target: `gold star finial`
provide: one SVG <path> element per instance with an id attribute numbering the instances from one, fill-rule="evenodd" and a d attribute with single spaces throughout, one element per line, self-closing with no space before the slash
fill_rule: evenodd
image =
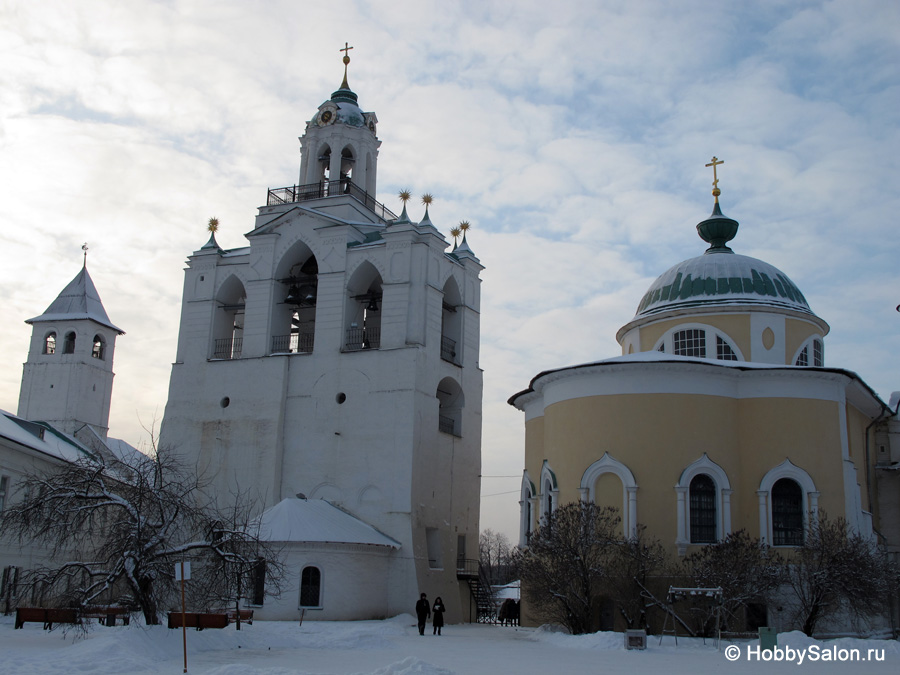
<path id="1" fill-rule="evenodd" d="M 454 250 L 457 245 L 457 241 L 462 232 L 459 227 L 455 227 L 450 230 L 451 235 L 454 239 Z"/>
<path id="2" fill-rule="evenodd" d="M 471 226 L 468 220 L 462 220 L 459 224 L 459 229 L 464 235 Z"/>
<path id="3" fill-rule="evenodd" d="M 342 59 L 345 67 L 344 77 L 341 89 L 349 89 L 348 81 L 347 76 L 348 65 L 350 61 L 350 58 L 348 54 L 349 50 L 354 49 L 345 41 L 345 47 L 338 50 L 344 52 L 344 55 Z"/>
<path id="4" fill-rule="evenodd" d="M 426 207 L 433 203 L 433 196 L 429 193 L 425 193 L 422 197 L 422 203 L 426 205 Z"/>
<path id="5" fill-rule="evenodd" d="M 711 162 L 705 165 L 707 167 L 712 167 L 714 172 L 714 180 L 712 184 L 713 188 L 712 194 L 715 198 L 715 202 L 718 203 L 718 198 L 721 192 L 718 186 L 717 169 L 716 171 L 717 166 L 724 163 L 723 159 L 719 161 L 717 157 L 713 156 Z"/>
<path id="6" fill-rule="evenodd" d="M 211 217 L 208 222 L 207 229 L 210 233 L 215 234 L 218 230 L 219 224 L 219 220 L 215 217 Z"/>
<path id="7" fill-rule="evenodd" d="M 407 201 L 411 198 L 411 191 L 407 189 L 402 189 L 398 194 L 399 198 L 405 205 Z"/>

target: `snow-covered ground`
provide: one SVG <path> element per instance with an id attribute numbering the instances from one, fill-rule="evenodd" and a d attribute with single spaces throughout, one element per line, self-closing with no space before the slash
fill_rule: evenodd
<path id="1" fill-rule="evenodd" d="M 781 661 L 748 660 L 746 652 L 757 650 L 756 642 L 734 644 L 738 657 L 733 663 L 726 657 L 727 642 L 719 650 L 699 640 L 679 638 L 677 648 L 670 636 L 659 647 L 658 638 L 650 637 L 647 651 L 625 651 L 621 633 L 601 633 L 584 636 L 570 636 L 541 629 L 472 625 L 446 625 L 441 636 L 419 636 L 412 616 L 404 615 L 383 621 L 353 622 L 257 622 L 238 631 L 232 626 L 224 630 L 187 631 L 188 673 L 226 675 L 346 674 L 359 673 L 378 675 L 561 674 L 575 673 L 697 675 L 701 673 L 900 673 L 900 644 L 894 641 L 845 639 L 818 642 L 795 632 L 778 635 Z M 14 630 L 13 617 L 0 617 L 0 671 L 6 675 L 105 673 L 120 675 L 134 673 L 181 673 L 183 669 L 182 632 L 161 627 L 93 627 L 86 636 L 75 630 L 45 632 L 39 624 L 27 624 L 24 629 Z M 859 661 L 824 661 L 825 655 L 850 658 L 858 654 Z M 804 663 L 796 664 L 803 649 Z"/>

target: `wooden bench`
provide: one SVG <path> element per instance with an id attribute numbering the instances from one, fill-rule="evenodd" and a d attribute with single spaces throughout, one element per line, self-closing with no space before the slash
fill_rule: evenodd
<path id="1" fill-rule="evenodd" d="M 113 606 L 92 606 L 83 610 L 81 616 L 85 618 L 97 619 L 102 625 L 109 626 L 115 626 L 117 619 L 116 617 L 121 617 L 122 624 L 126 626 L 130 624 L 130 617 L 131 611 L 125 607 Z"/>
<path id="2" fill-rule="evenodd" d="M 168 612 L 168 628 L 172 629 L 182 627 L 192 627 L 201 630 L 205 628 L 225 628 L 229 622 L 228 614 L 199 613 L 188 612 L 183 614 L 180 612 Z"/>
<path id="3" fill-rule="evenodd" d="M 16 611 L 15 629 L 23 628 L 25 622 L 38 622 L 42 623 L 45 630 L 51 630 L 54 623 L 78 624 L 79 620 L 78 610 L 69 608 L 27 608 L 19 607 Z"/>
<path id="4" fill-rule="evenodd" d="M 225 612 L 230 622 L 236 622 L 239 618 L 241 622 L 246 622 L 252 626 L 254 610 L 250 609 L 234 610 L 232 609 Z"/>

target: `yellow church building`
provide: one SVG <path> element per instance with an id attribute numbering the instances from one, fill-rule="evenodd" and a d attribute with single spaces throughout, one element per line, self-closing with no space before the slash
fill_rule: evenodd
<path id="1" fill-rule="evenodd" d="M 831 518 L 844 517 L 853 530 L 899 551 L 900 484 L 896 469 L 900 455 L 897 414 L 855 373 L 825 364 L 825 340 L 830 326 L 812 311 L 800 290 L 785 274 L 768 263 L 733 252 L 726 244 L 737 235 L 738 222 L 722 214 L 715 180 L 713 213 L 696 226 L 699 236 L 710 245 L 703 254 L 679 263 L 659 276 L 640 301 L 635 316 L 616 333 L 623 352 L 618 357 L 541 372 L 508 402 L 525 414 L 525 467 L 521 490 L 520 545 L 526 545 L 529 536 L 558 505 L 580 500 L 618 507 L 624 536 L 634 536 L 639 524 L 680 557 L 742 528 L 775 548 L 800 545 L 812 519 L 823 510 Z"/>

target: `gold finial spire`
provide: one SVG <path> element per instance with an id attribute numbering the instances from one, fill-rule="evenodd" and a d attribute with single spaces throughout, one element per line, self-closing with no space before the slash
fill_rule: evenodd
<path id="1" fill-rule="evenodd" d="M 450 229 L 450 233 L 454 240 L 454 251 L 456 248 L 458 243 L 458 239 L 462 232 L 459 227 L 454 227 Z"/>
<path id="2" fill-rule="evenodd" d="M 83 264 L 85 268 L 86 266 L 86 259 L 89 248 L 86 242 L 81 246 L 83 253 L 84 259 Z"/>
<path id="3" fill-rule="evenodd" d="M 718 187 L 718 181 L 716 167 L 724 163 L 723 159 L 719 161 L 717 157 L 713 156 L 712 161 L 704 166 L 708 167 L 712 167 L 714 172 L 714 177 L 712 194 L 715 198 L 715 202 L 718 203 L 718 198 L 721 193 L 720 189 Z"/>
<path id="4" fill-rule="evenodd" d="M 208 222 L 207 229 L 210 233 L 215 234 L 218 230 L 219 224 L 219 220 L 215 217 L 211 217 Z"/>
<path id="5" fill-rule="evenodd" d="M 354 49 L 345 41 L 345 47 L 338 50 L 344 52 L 343 61 L 345 67 L 344 78 L 341 87 L 343 89 L 349 89 L 348 81 L 347 76 L 348 65 L 350 61 L 350 58 L 348 54 L 349 50 Z"/>
<path id="6" fill-rule="evenodd" d="M 405 207 L 406 202 L 411 198 L 411 191 L 408 189 L 403 189 L 398 193 L 399 199 L 403 202 Z"/>

